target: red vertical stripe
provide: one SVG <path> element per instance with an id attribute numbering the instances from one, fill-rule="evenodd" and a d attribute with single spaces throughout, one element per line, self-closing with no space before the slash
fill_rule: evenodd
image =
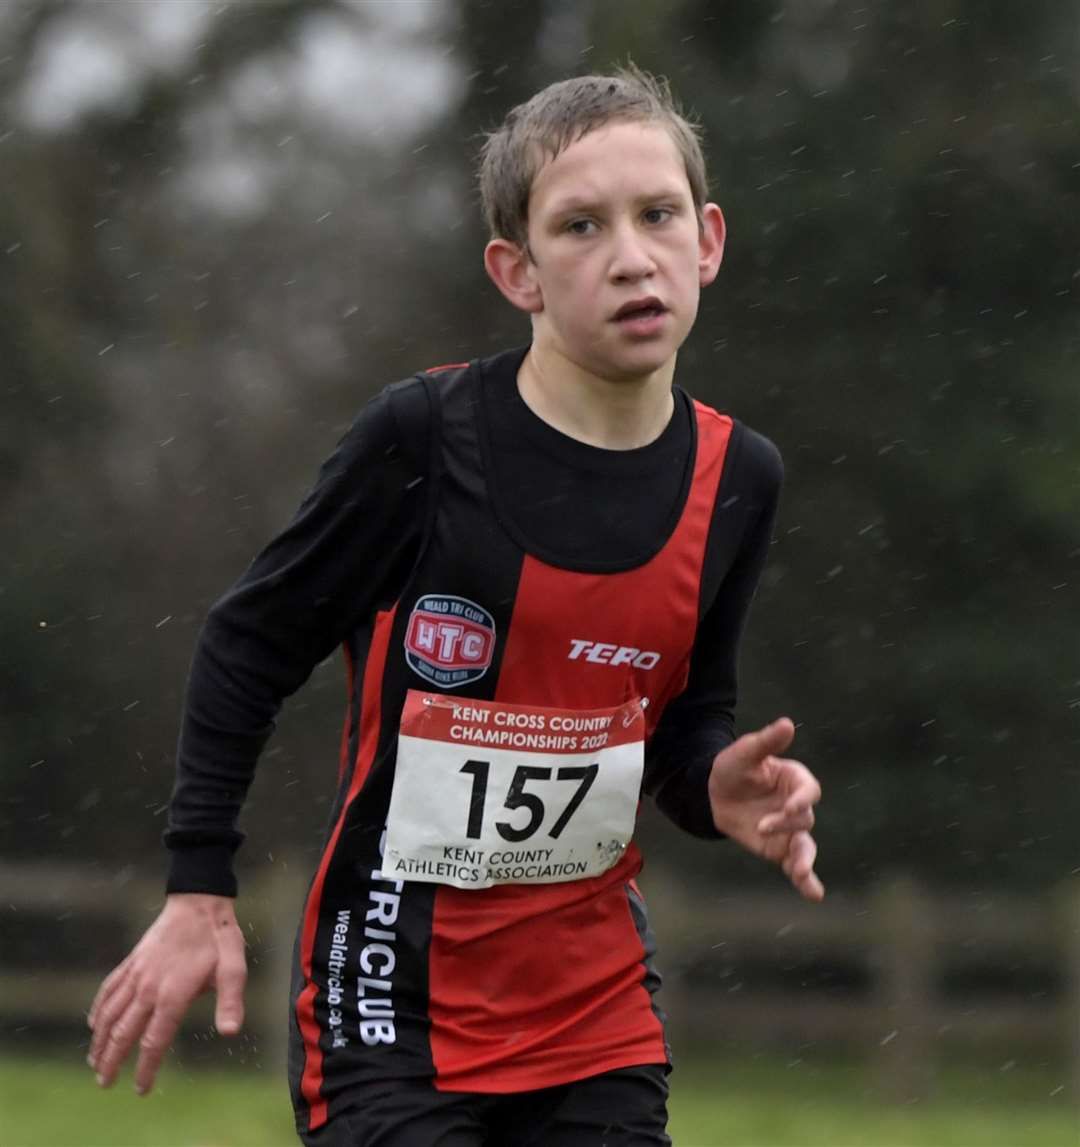
<path id="1" fill-rule="evenodd" d="M 347 702 L 340 745 L 339 755 L 338 784 L 340 784 L 345 774 L 347 758 L 347 753 L 352 712 L 355 671 L 353 659 L 348 644 L 343 644 L 342 649 L 346 664 L 347 688 Z"/>
<path id="2" fill-rule="evenodd" d="M 323 1078 L 323 1056 L 319 1041 L 321 1033 L 315 1016 L 315 1000 L 319 987 L 312 979 L 312 961 L 325 878 L 350 806 L 362 789 L 373 762 L 379 739 L 381 720 L 382 685 L 388 647 L 397 607 L 377 615 L 365 669 L 361 708 L 361 735 L 354 772 L 349 791 L 322 857 L 309 894 L 304 916 L 300 955 L 301 967 L 305 982 L 296 1004 L 296 1013 L 305 1048 L 305 1064 L 300 1091 L 309 1108 L 309 1130 L 315 1130 L 327 1121 L 327 1104 L 321 1093 Z"/>

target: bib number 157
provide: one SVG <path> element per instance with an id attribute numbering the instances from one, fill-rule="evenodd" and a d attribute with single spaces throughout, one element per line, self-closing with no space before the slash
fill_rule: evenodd
<path id="1" fill-rule="evenodd" d="M 547 832 L 550 838 L 557 840 L 585 798 L 597 775 L 600 766 L 595 763 L 587 766 L 570 766 L 555 768 L 536 765 L 517 765 L 502 807 L 513 812 L 524 807 L 528 815 L 526 823 L 519 828 L 508 820 L 497 820 L 493 826 L 505 841 L 516 843 L 529 839 L 541 829 L 547 813 L 544 801 L 538 793 L 525 791 L 529 782 L 556 782 L 577 783 L 567 802 Z M 466 831 L 467 838 L 477 840 L 481 838 L 489 787 L 490 761 L 469 759 L 459 771 L 473 779 Z"/>

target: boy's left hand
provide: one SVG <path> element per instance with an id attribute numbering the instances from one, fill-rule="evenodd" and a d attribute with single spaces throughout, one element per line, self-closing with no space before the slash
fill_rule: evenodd
<path id="1" fill-rule="evenodd" d="M 743 735 L 715 756 L 708 781 L 708 791 L 715 828 L 753 852 L 779 864 L 799 892 L 808 900 L 821 901 L 825 889 L 813 870 L 817 849 L 810 831 L 815 823 L 813 807 L 821 798 L 821 788 L 815 777 L 801 762 L 776 756 L 791 744 L 795 730 L 790 719 L 783 717 L 756 732 Z"/>

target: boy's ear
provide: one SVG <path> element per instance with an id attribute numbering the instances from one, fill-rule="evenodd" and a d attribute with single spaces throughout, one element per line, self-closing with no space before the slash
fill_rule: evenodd
<path id="1" fill-rule="evenodd" d="M 704 287 L 712 283 L 716 277 L 722 261 L 726 236 L 726 224 L 720 207 L 714 203 L 706 203 L 703 209 L 699 240 L 699 276 L 700 286 Z"/>
<path id="2" fill-rule="evenodd" d="M 510 303 L 519 309 L 532 314 L 538 313 L 544 310 L 542 294 L 534 273 L 534 264 L 525 250 L 507 239 L 498 238 L 490 240 L 484 250 L 484 266 L 491 280 Z"/>

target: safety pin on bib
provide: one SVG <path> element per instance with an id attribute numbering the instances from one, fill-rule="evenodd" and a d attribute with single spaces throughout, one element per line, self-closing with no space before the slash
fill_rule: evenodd
<path id="1" fill-rule="evenodd" d="M 641 699 L 639 709 L 623 715 L 622 726 L 627 729 L 635 720 L 644 715 L 644 710 L 647 706 L 649 702 L 647 697 Z"/>

